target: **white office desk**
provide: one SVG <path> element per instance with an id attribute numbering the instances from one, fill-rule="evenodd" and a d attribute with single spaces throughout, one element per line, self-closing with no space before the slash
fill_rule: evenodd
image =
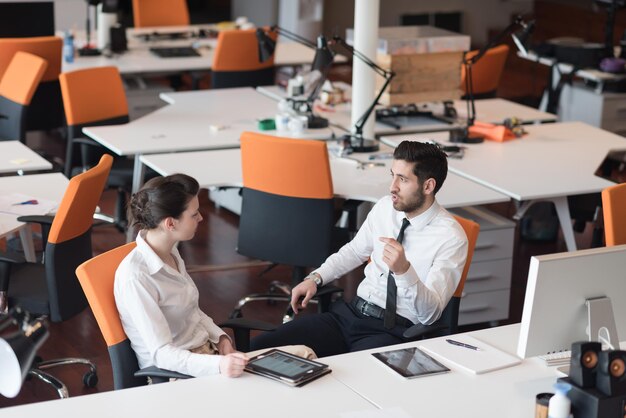
<path id="1" fill-rule="evenodd" d="M 372 352 L 386 351 L 390 349 L 411 346 L 418 346 L 419 341 L 400 345 L 324 358 L 325 362 L 331 366 L 334 377 L 383 410 L 398 407 L 413 417 L 491 417 L 526 418 L 534 416 L 535 396 L 542 392 L 554 392 L 553 385 L 557 378 L 555 368 L 546 367 L 542 361 L 536 358 L 524 360 L 520 365 L 480 375 L 469 374 L 449 366 L 451 372 L 443 374 L 413 379 L 404 379 L 371 355 Z M 477 331 L 468 333 L 477 338 L 509 353 L 515 353 L 519 332 L 519 324 Z"/>
<path id="2" fill-rule="evenodd" d="M 160 154 L 141 156 L 143 163 L 162 175 L 168 175 L 179 172 L 195 177 L 203 188 L 220 187 L 242 187 L 240 149 L 230 150 L 206 151 L 170 154 Z M 331 165 L 334 193 L 339 197 L 364 201 L 375 202 L 389 193 L 391 160 L 376 160 L 385 163 L 385 167 L 367 167 L 359 170 L 357 161 L 331 157 Z M 509 200 L 507 196 L 456 175 L 449 173 L 444 185 L 437 195 L 438 202 L 447 207 L 456 207 L 501 202 Z M 382 152 L 392 151 L 387 147 L 383 146 Z M 357 157 L 366 160 L 366 154 Z"/>
<path id="3" fill-rule="evenodd" d="M 251 88 L 233 88 L 168 94 L 167 98 L 171 104 L 127 124 L 84 128 L 83 132 L 116 154 L 122 156 L 136 156 L 133 180 L 133 192 L 137 191 L 142 183 L 145 170 L 138 157 L 143 154 L 238 148 L 240 136 L 243 131 L 257 131 L 257 119 L 273 118 L 276 112 L 276 102 L 256 92 Z M 322 129 L 303 133 L 300 137 L 311 139 L 326 139 L 334 133 L 331 129 Z M 269 134 L 276 134 L 276 131 L 265 131 Z"/>
<path id="4" fill-rule="evenodd" d="M 593 175 L 611 149 L 626 149 L 626 139 L 622 137 L 580 122 L 570 122 L 527 126 L 528 135 L 521 138 L 501 143 L 486 140 L 483 144 L 467 144 L 464 159 L 449 159 L 450 171 L 505 194 L 517 201 L 523 203 L 517 215 L 521 217 L 532 201 L 539 200 L 548 200 L 554 202 L 568 250 L 576 250 L 576 245 L 567 200 L 567 196 L 598 192 L 614 183 Z M 400 135 L 380 138 L 385 143 L 394 147 L 404 139 L 419 140 L 418 136 L 404 136 Z M 426 137 L 442 143 L 447 142 L 447 133 L 431 133 Z"/>
<path id="5" fill-rule="evenodd" d="M 39 198 L 60 202 L 70 181 L 62 173 L 47 173 L 45 174 L 35 174 L 23 176 L 14 176 L 0 177 L 0 189 L 1 193 L 6 194 L 19 193 Z M 0 212 L 0 238 L 14 233 L 19 232 L 24 252 L 25 260 L 33 262 L 36 260 L 30 225 L 17 221 L 17 216 Z"/>
<path id="6" fill-rule="evenodd" d="M 292 388 L 266 378 L 246 373 L 238 378 L 229 378 L 219 375 L 95 394 L 1 409 L 3 413 L 13 418 L 31 418 L 41 416 L 52 418 L 82 418 L 87 415 L 91 418 L 132 417 L 192 417 L 196 416 L 221 417 L 257 417 L 340 418 L 342 412 L 365 411 L 373 411 L 375 407 L 334 378 L 332 373 L 308 384 L 300 388 Z"/>
<path id="7" fill-rule="evenodd" d="M 516 117 L 526 124 L 541 122 L 555 122 L 557 119 L 556 115 L 503 99 L 496 98 L 494 99 L 483 99 L 475 101 L 476 115 L 477 120 L 489 123 L 501 123 L 507 118 Z M 390 135 L 402 133 L 444 131 L 463 126 L 466 122 L 467 114 L 467 102 L 463 100 L 453 100 L 454 106 L 457 112 L 458 120 L 455 124 L 434 120 L 425 120 L 419 124 L 407 126 L 398 129 L 376 121 L 374 129 L 376 135 Z M 316 107 L 315 114 L 328 119 L 331 124 L 346 130 L 351 130 L 351 105 L 347 103 L 334 106 L 327 111 Z M 256 91 L 275 100 L 286 98 L 286 91 L 280 86 L 259 86 Z M 344 90 L 344 96 L 351 97 L 351 86 L 345 83 L 334 83 Z M 369 118 L 374 118 L 376 114 L 372 113 Z"/>
<path id="8" fill-rule="evenodd" d="M 22 173 L 28 171 L 47 170 L 52 168 L 52 164 L 34 151 L 19 141 L 0 141 L 0 174 L 9 173 Z"/>

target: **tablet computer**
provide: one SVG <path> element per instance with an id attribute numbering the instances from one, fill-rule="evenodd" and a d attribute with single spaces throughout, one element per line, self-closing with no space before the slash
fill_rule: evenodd
<path id="1" fill-rule="evenodd" d="M 416 347 L 400 349 L 389 351 L 376 353 L 372 353 L 373 356 L 402 376 L 406 378 L 413 378 L 442 373 L 450 371 L 447 367 L 437 361 L 433 358 Z"/>
<path id="2" fill-rule="evenodd" d="M 245 371 L 270 378 L 292 386 L 301 386 L 326 374 L 330 373 L 331 369 L 327 365 L 300 357 L 277 349 L 272 349 L 249 360 L 246 366 Z"/>

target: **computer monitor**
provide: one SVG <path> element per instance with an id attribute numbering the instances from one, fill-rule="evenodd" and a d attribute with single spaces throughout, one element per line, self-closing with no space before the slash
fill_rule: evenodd
<path id="1" fill-rule="evenodd" d="M 54 5 L 52 1 L 45 1 L 43 2 L 0 2 L 0 38 L 9 37 L 22 37 L 51 36 L 55 35 Z"/>
<path id="2" fill-rule="evenodd" d="M 586 329 L 591 325 L 591 340 L 598 341 L 598 330 L 603 326 L 609 330 L 611 342 L 619 349 L 619 338 L 626 339 L 626 245 L 617 246 L 532 257 L 529 272 L 517 352 L 520 357 L 526 358 L 570 349 L 573 342 L 590 340 Z M 591 311 L 591 320 L 587 317 Z"/>

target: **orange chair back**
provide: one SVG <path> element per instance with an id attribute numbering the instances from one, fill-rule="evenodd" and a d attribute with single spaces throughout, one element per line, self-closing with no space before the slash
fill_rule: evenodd
<path id="1" fill-rule="evenodd" d="M 87 299 L 108 347 L 124 341 L 127 337 L 124 331 L 116 305 L 114 295 L 114 285 L 115 273 L 120 263 L 137 245 L 134 241 L 101 254 L 83 263 L 76 269 L 76 273 Z"/>
<path id="2" fill-rule="evenodd" d="M 255 28 L 248 30 L 225 30 L 218 33 L 217 45 L 214 51 L 212 70 L 217 71 L 250 71 L 264 69 L 273 67 L 274 63 L 274 54 L 271 58 L 264 62 L 260 62 L 258 54 L 258 45 Z M 269 36 L 276 40 L 276 34 L 272 32 Z"/>
<path id="3" fill-rule="evenodd" d="M 476 95 L 489 93 L 497 90 L 510 48 L 506 45 L 500 45 L 488 50 L 477 63 L 472 66 L 473 94 Z M 461 88 L 464 94 L 467 94 L 465 80 L 466 75 L 464 66 L 462 66 L 461 81 Z M 476 55 L 479 51 L 471 51 L 466 54 L 466 60 Z"/>
<path id="4" fill-rule="evenodd" d="M 332 179 L 326 144 L 321 141 L 305 141 L 298 139 L 282 138 L 250 132 L 244 132 L 241 137 L 243 187 L 277 195 L 291 197 L 317 199 L 333 199 L 333 190 Z M 306 168 L 315 166 L 315 170 Z"/>
<path id="5" fill-rule="evenodd" d="M 48 238 L 48 244 L 58 244 L 85 234 L 91 228 L 93 221 L 93 215 L 99 202 L 111 169 L 113 158 L 109 155 L 103 155 L 98 165 L 87 171 L 76 176 L 71 179 L 52 223 Z"/>
<path id="6" fill-rule="evenodd" d="M 626 183 L 605 188 L 601 193 L 602 199 L 605 235 L 605 241 L 607 246 L 612 246 L 626 244 Z"/>
<path id="7" fill-rule="evenodd" d="M 0 79 L 3 75 L 17 51 L 27 52 L 40 57 L 46 60 L 48 65 L 41 79 L 42 82 L 57 80 L 61 71 L 62 48 L 63 42 L 62 38 L 53 36 L 46 37 L 16 38 L 0 38 Z"/>
<path id="8" fill-rule="evenodd" d="M 464 286 L 470 267 L 475 247 L 480 230 L 480 225 L 474 221 L 458 216 L 454 216 L 457 221 L 463 228 L 466 234 L 468 242 L 468 247 L 466 260 L 459 284 L 453 296 L 461 298 L 463 292 Z"/>
<path id="9" fill-rule="evenodd" d="M 25 106 L 29 105 L 37 87 L 48 65 L 45 59 L 29 53 L 18 51 L 14 56 L 9 66 L 0 80 L 0 95 L 14 102 Z"/>
<path id="10" fill-rule="evenodd" d="M 172 26 L 186 26 L 190 24 L 189 14 L 186 2 L 186 0 L 133 0 L 132 4 L 133 8 L 134 26 L 138 28 L 143 27 Z"/>
<path id="11" fill-rule="evenodd" d="M 71 126 L 82 125 L 128 115 L 128 105 L 122 80 L 117 67 L 99 67 L 63 73 L 59 77 L 64 107 L 66 115 L 67 124 Z"/>

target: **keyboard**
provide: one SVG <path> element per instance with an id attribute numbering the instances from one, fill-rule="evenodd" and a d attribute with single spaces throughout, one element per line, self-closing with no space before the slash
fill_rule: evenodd
<path id="1" fill-rule="evenodd" d="M 192 57 L 198 57 L 202 55 L 196 50 L 192 47 L 151 47 L 150 52 L 162 58 L 169 58 Z"/>
<path id="2" fill-rule="evenodd" d="M 570 363 L 571 355 L 571 350 L 564 350 L 566 351 L 557 352 L 539 356 L 537 357 L 545 361 L 546 366 L 559 366 L 566 365 Z"/>

